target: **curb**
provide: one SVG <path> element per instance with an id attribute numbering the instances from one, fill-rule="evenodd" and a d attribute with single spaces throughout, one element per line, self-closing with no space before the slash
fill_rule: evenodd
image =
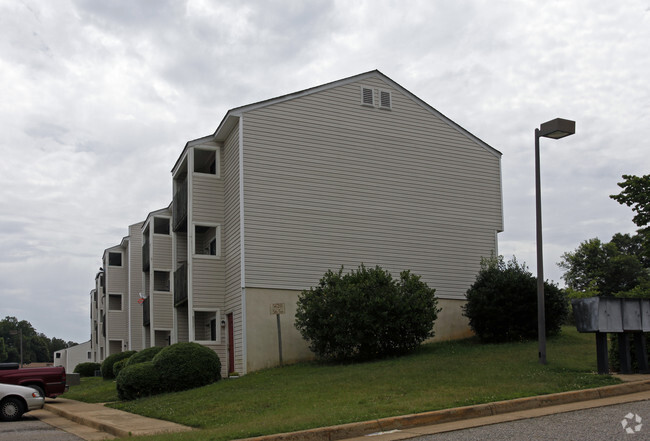
<path id="1" fill-rule="evenodd" d="M 72 421 L 78 424 L 84 425 L 100 431 L 108 433 L 119 438 L 128 437 L 132 434 L 127 430 L 122 429 L 115 425 L 103 422 L 99 420 L 86 416 L 81 416 L 65 410 L 55 405 L 45 403 L 43 409 L 48 411 L 54 414 Z"/>
<path id="2" fill-rule="evenodd" d="M 650 390 L 650 380 L 643 380 L 618 385 L 614 385 L 591 389 L 558 393 L 462 407 L 380 419 L 286 433 L 247 438 L 239 441 L 333 441 L 354 438 L 375 433 L 406 429 L 421 426 L 455 422 L 461 420 L 498 415 L 517 411 L 528 410 L 583 401 L 594 400 Z"/>

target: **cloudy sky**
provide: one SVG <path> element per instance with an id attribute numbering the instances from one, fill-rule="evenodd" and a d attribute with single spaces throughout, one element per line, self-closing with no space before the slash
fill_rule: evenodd
<path id="1" fill-rule="evenodd" d="M 377 69 L 501 152 L 505 221 L 499 252 L 535 267 L 533 130 L 541 123 L 557 117 L 576 120 L 577 134 L 559 141 L 542 139 L 542 171 L 546 278 L 560 282 L 559 257 L 593 236 L 608 241 L 615 232 L 634 232 L 631 210 L 611 200 L 622 174 L 650 174 L 649 136 L 650 120 L 650 0 L 497 1 L 433 0 L 178 1 L 0 0 L 0 318 L 9 315 L 30 321 L 40 333 L 80 342 L 89 339 L 89 295 L 103 250 L 120 242 L 129 225 L 143 220 L 149 212 L 166 206 L 171 200 L 171 169 L 186 141 L 213 133 L 228 109 Z"/>

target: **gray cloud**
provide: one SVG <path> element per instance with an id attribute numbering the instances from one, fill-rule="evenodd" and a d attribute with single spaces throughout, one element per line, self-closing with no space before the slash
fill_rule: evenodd
<path id="1" fill-rule="evenodd" d="M 559 280 L 561 273 L 555 265 L 562 255 L 590 237 L 610 238 L 615 232 L 633 232 L 632 211 L 609 199 L 623 173 L 646 174 L 650 166 L 645 132 L 650 113 L 650 92 L 646 86 L 650 65 L 646 52 L 650 34 L 648 4 L 634 0 L 613 3 L 584 0 L 562 4 L 563 16 L 555 14 L 555 3 L 532 1 L 485 2 L 481 1 L 435 2 L 421 0 L 309 1 L 139 1 L 120 3 L 83 0 L 52 2 L 27 0 L 0 3 L 0 80 L 5 86 L 0 106 L 3 134 L 0 145 L 0 313 L 30 320 L 40 332 L 77 341 L 88 339 L 88 297 L 103 250 L 120 242 L 128 227 L 171 201 L 171 169 L 186 141 L 212 133 L 228 109 L 378 68 L 438 110 L 503 153 L 503 187 L 506 231 L 500 235 L 500 252 L 535 266 L 532 131 L 542 122 L 559 116 L 577 120 L 577 135 L 560 141 L 543 140 L 542 151 L 545 264 L 548 279 Z"/>

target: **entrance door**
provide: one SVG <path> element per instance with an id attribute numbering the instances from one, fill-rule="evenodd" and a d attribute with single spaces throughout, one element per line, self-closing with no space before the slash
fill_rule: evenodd
<path id="1" fill-rule="evenodd" d="M 234 347 L 234 342 L 233 319 L 233 313 L 228 313 L 227 316 L 228 338 L 228 374 L 229 374 L 235 371 L 234 354 L 235 354 Z"/>

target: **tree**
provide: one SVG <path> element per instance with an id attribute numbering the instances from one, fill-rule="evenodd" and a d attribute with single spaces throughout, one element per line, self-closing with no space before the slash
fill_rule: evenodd
<path id="1" fill-rule="evenodd" d="M 637 213 L 633 218 L 633 222 L 640 227 L 644 227 L 650 223 L 650 175 L 645 175 L 640 177 L 632 175 L 622 175 L 624 181 L 616 184 L 623 189 L 618 195 L 610 195 L 610 197 L 620 203 L 632 207 L 632 210 Z"/>
<path id="2" fill-rule="evenodd" d="M 6 361 L 7 357 L 6 344 L 5 346 L 4 338 L 2 337 L 0 337 L 0 362 L 2 362 Z"/>
<path id="3" fill-rule="evenodd" d="M 343 275 L 343 267 L 337 272 L 328 271 L 321 279 L 318 286 L 302 291 L 298 299 L 295 325 L 314 353 L 321 358 L 328 360 L 367 360 L 406 352 L 413 349 L 433 334 L 433 326 L 439 311 L 434 289 L 430 288 L 418 276 L 406 271 L 401 272 L 399 280 L 394 280 L 390 273 L 379 267 L 369 268 L 362 265 L 357 270 Z"/>
<path id="4" fill-rule="evenodd" d="M 609 243 L 602 243 L 597 237 L 583 242 L 575 251 L 564 253 L 558 266 L 566 270 L 563 277 L 568 288 L 577 291 L 590 291 L 603 296 L 611 296 L 632 290 L 644 281 L 648 276 L 647 271 L 637 254 L 642 249 L 638 246 L 638 240 L 628 235 L 616 234 Z"/>
<path id="5" fill-rule="evenodd" d="M 538 334 L 537 280 L 528 269 L 525 264 L 519 265 L 515 258 L 506 263 L 502 256 L 483 260 L 474 284 L 469 288 L 466 294 L 467 302 L 463 308 L 463 314 L 468 317 L 470 326 L 477 336 L 484 342 L 494 342 L 517 341 L 536 338 Z M 568 304 L 562 291 L 555 284 L 544 282 L 546 330 L 548 335 L 552 336 L 559 333 L 568 312 Z"/>
<path id="6" fill-rule="evenodd" d="M 4 341 L 6 355 L 2 357 L 3 352 L 0 349 L 0 361 L 15 362 L 20 362 L 21 346 L 20 341 L 22 335 L 22 351 L 24 363 L 39 362 L 51 362 L 54 352 L 69 346 L 71 342 L 66 343 L 64 340 L 55 338 L 50 339 L 45 335 L 41 333 L 37 333 L 34 327 L 27 321 L 23 320 L 19 321 L 16 317 L 7 316 L 2 320 L 0 320 L 0 338 Z"/>

